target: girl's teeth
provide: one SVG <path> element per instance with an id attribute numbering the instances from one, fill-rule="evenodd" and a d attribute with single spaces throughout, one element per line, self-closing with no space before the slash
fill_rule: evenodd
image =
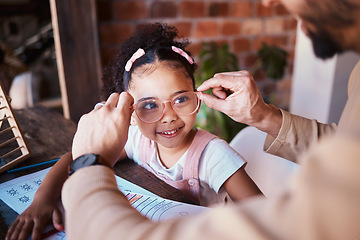
<path id="1" fill-rule="evenodd" d="M 176 128 L 176 130 L 164 132 L 164 134 L 169 135 L 174 134 L 177 130 Z"/>

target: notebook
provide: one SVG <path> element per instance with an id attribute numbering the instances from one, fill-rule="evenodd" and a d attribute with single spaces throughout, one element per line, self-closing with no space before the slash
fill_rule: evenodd
<path id="1" fill-rule="evenodd" d="M 177 218 L 177 217 L 186 216 L 197 214 L 207 209 L 206 207 L 199 206 L 165 199 L 158 196 L 149 191 L 134 184 L 120 177 L 116 176 L 116 179 L 118 187 L 125 195 L 128 199 L 132 206 L 136 209 L 143 215 L 154 221 L 160 221 Z M 17 178 L 0 184 L 0 199 L 16 212 L 19 214 L 25 210 L 31 203 L 35 193 L 50 168 L 48 168 L 43 170 Z M 58 232 L 46 238 L 47 239 L 65 239 L 65 232 Z"/>

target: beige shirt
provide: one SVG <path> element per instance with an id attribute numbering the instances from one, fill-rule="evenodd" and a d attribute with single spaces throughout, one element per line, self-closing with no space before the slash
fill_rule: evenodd
<path id="1" fill-rule="evenodd" d="M 296 161 L 300 154 L 304 152 L 312 145 L 316 144 L 321 137 L 334 133 L 337 128 L 337 134 L 346 133 L 356 136 L 360 136 L 360 60 L 353 70 L 350 76 L 348 86 L 348 99 L 339 122 L 338 128 L 335 123 L 330 125 L 320 123 L 315 120 L 307 119 L 299 116 L 293 115 L 285 111 L 281 110 L 283 115 L 283 122 L 278 136 L 275 138 L 269 135 L 267 137 L 264 146 L 264 150 L 269 153 L 285 158 L 289 160 Z"/>
<path id="2" fill-rule="evenodd" d="M 358 123 L 360 123 L 360 67 L 358 63 L 349 82 L 349 98 L 338 127 L 337 133 L 327 137 L 322 137 L 334 131 L 335 126 L 326 126 L 310 120 L 303 119 L 284 112 L 284 123 L 277 139 L 273 139 L 267 149 L 284 156 L 295 159 L 298 153 L 303 153 L 299 159 L 303 165 L 292 180 L 289 188 L 277 197 L 266 199 L 262 197 L 253 198 L 237 204 L 230 204 L 209 209 L 202 214 L 194 217 L 186 217 L 175 220 L 157 223 L 148 220 L 131 207 L 124 195 L 118 190 L 113 172 L 108 168 L 101 166 L 93 166 L 82 169 L 73 174 L 66 182 L 62 191 L 62 198 L 66 213 L 66 232 L 69 239 L 181 239 L 252 239 L 260 240 L 265 239 L 329 239 L 360 239 L 360 173 L 360 133 Z"/>

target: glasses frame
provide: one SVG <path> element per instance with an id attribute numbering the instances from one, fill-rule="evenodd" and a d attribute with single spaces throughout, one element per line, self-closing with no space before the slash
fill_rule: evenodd
<path id="1" fill-rule="evenodd" d="M 148 123 L 154 123 L 158 121 L 164 116 L 165 110 L 165 104 L 170 102 L 171 107 L 173 111 L 177 114 L 181 116 L 189 116 L 193 114 L 199 109 L 201 101 L 196 93 L 197 92 L 184 92 L 179 94 L 178 94 L 171 99 L 173 100 L 169 100 L 161 101 L 160 99 L 156 98 L 155 99 L 162 103 L 163 106 L 161 115 L 157 120 L 153 121 L 145 121 L 139 117 L 139 116 L 136 110 L 136 107 L 140 102 L 133 104 L 132 107 L 133 108 L 135 113 L 139 119 L 143 122 Z M 181 114 L 177 112 L 174 108 L 173 103 L 174 99 L 178 97 L 180 95 L 185 93 L 190 93 L 195 95 L 197 99 L 197 106 L 194 111 L 188 114 Z"/>

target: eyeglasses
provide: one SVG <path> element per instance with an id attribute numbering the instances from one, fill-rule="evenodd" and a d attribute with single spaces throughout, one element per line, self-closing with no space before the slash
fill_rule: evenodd
<path id="1" fill-rule="evenodd" d="M 173 109 L 177 114 L 185 116 L 190 115 L 196 112 L 200 105 L 200 101 L 195 92 L 187 92 L 176 95 L 172 100 L 163 101 L 155 98 L 150 99 L 146 99 L 137 103 L 133 105 L 134 110 L 136 114 L 140 120 L 146 123 L 153 123 L 159 121 L 163 117 L 165 110 L 165 103 L 170 102 Z"/>

